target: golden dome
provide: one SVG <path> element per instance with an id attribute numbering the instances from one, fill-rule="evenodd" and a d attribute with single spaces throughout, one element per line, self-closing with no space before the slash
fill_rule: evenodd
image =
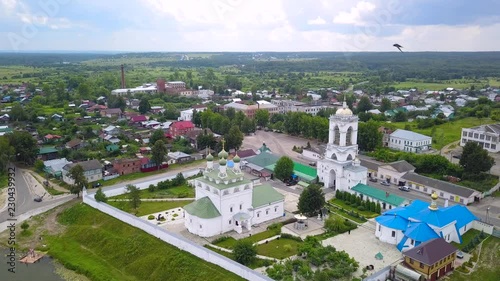
<path id="1" fill-rule="evenodd" d="M 431 196 L 431 197 L 433 200 L 437 200 L 438 198 L 438 197 L 437 193 L 434 192 Z"/>
<path id="2" fill-rule="evenodd" d="M 340 116 L 352 116 L 353 114 L 353 113 L 349 108 L 347 105 L 346 101 L 343 102 L 343 107 L 340 109 L 336 111 L 335 115 Z"/>

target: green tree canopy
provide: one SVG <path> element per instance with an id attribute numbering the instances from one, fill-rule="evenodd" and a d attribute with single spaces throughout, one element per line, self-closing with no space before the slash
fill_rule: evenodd
<path id="1" fill-rule="evenodd" d="M 495 162 L 493 158 L 489 156 L 487 151 L 481 147 L 478 143 L 474 142 L 467 142 L 463 149 L 462 155 L 459 162 L 460 166 L 463 167 L 465 174 L 469 175 L 480 174 L 478 173 L 489 171 Z"/>
<path id="2" fill-rule="evenodd" d="M 269 121 L 269 111 L 260 109 L 255 112 L 255 119 L 257 123 L 258 126 L 262 127 L 266 127 Z"/>
<path id="3" fill-rule="evenodd" d="M 373 107 L 371 102 L 368 96 L 362 96 L 358 104 L 356 109 L 358 113 L 363 112 L 365 112 L 372 109 Z"/>
<path id="4" fill-rule="evenodd" d="M 293 161 L 288 157 L 284 156 L 278 160 L 274 169 L 274 176 L 280 180 L 289 179 L 293 173 L 294 165 Z"/>
<path id="5" fill-rule="evenodd" d="M 143 97 L 140 101 L 139 106 L 139 112 L 142 114 L 144 114 L 150 111 L 151 107 L 148 99 L 144 98 Z"/>
<path id="6" fill-rule="evenodd" d="M 0 136 L 0 174 L 4 173 L 7 170 L 9 162 L 14 159 L 11 158 L 15 155 L 15 150 L 13 146 L 11 146 L 8 139 L 4 136 Z"/>
<path id="7" fill-rule="evenodd" d="M 240 131 L 238 127 L 233 125 L 229 130 L 229 131 L 225 136 L 226 144 L 226 148 L 227 150 L 232 149 L 239 149 L 239 147 L 241 147 L 243 140 L 244 137 L 242 132 Z"/>
<path id="8" fill-rule="evenodd" d="M 382 144 L 382 133 L 378 131 L 379 125 L 373 121 L 369 121 L 365 123 L 359 123 L 358 132 L 358 141 L 359 149 L 363 151 L 373 151 Z"/>
<path id="9" fill-rule="evenodd" d="M 140 194 L 140 190 L 134 185 L 132 185 L 130 184 L 126 186 L 127 192 L 127 194 L 131 207 L 135 209 L 136 211 L 139 206 L 140 206 L 141 202 Z"/>
<path id="10" fill-rule="evenodd" d="M 21 161 L 27 164 L 33 164 L 38 154 L 39 150 L 36 141 L 29 132 L 23 131 L 14 131 L 13 133 L 8 135 L 8 138 L 11 146 L 14 147 L 14 152 L 18 161 Z"/>
<path id="11" fill-rule="evenodd" d="M 72 184 L 70 188 L 70 192 L 74 194 L 77 194 L 77 197 L 79 197 L 80 192 L 85 188 L 88 186 L 88 182 L 84 174 L 84 170 L 82 166 L 77 164 L 70 169 L 68 174 L 71 179 L 73 179 L 74 183 Z"/>
<path id="12" fill-rule="evenodd" d="M 395 122 L 406 122 L 408 119 L 407 113 L 406 113 L 402 111 L 396 111 L 398 112 L 394 115 L 393 120 Z"/>
<path id="13" fill-rule="evenodd" d="M 152 160 L 157 166 L 159 171 L 161 165 L 165 159 L 166 155 L 167 155 L 168 151 L 166 144 L 161 140 L 157 140 L 154 144 L 151 150 L 152 156 Z"/>
<path id="14" fill-rule="evenodd" d="M 154 131 L 150 138 L 150 143 L 156 144 L 157 141 L 160 140 L 166 143 L 167 140 L 166 139 L 164 131 L 162 129 L 158 129 Z"/>
<path id="15" fill-rule="evenodd" d="M 108 199 L 107 198 L 107 197 L 104 192 L 103 192 L 101 188 L 98 188 L 98 189 L 95 194 L 95 197 L 94 197 L 97 202 L 102 202 L 106 203 Z"/>
<path id="16" fill-rule="evenodd" d="M 233 256 L 236 261 L 241 264 L 246 265 L 250 264 L 254 259 L 257 253 L 257 249 L 256 248 L 251 241 L 242 239 L 237 241 L 233 249 Z"/>
<path id="17" fill-rule="evenodd" d="M 383 98 L 381 103 L 380 110 L 382 112 L 388 111 L 388 110 L 392 109 L 392 104 L 390 100 L 386 98 Z"/>
<path id="18" fill-rule="evenodd" d="M 319 213 L 321 209 L 325 204 L 325 197 L 321 186 L 312 184 L 303 190 L 299 198 L 298 207 L 299 211 L 307 216 L 313 216 Z"/>

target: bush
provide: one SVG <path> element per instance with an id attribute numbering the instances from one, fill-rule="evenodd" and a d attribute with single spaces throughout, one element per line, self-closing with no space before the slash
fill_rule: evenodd
<path id="1" fill-rule="evenodd" d="M 274 223 L 270 225 L 267 228 L 267 230 L 275 231 L 277 234 L 281 233 L 281 227 L 284 225 L 281 223 Z"/>
<path id="2" fill-rule="evenodd" d="M 153 184 L 150 184 L 148 187 L 148 191 L 151 192 L 155 192 L 157 190 L 157 186 Z"/>
<path id="3" fill-rule="evenodd" d="M 293 248 L 290 244 L 286 244 L 283 246 L 283 250 L 286 252 L 290 252 Z"/>
<path id="4" fill-rule="evenodd" d="M 155 216 L 154 215 L 150 215 L 146 218 L 149 220 L 151 220 L 155 219 Z"/>
<path id="5" fill-rule="evenodd" d="M 365 211 L 365 207 L 363 206 L 359 206 L 356 208 L 360 211 Z"/>
<path id="6" fill-rule="evenodd" d="M 293 240 L 300 242 L 304 241 L 300 238 L 301 237 L 295 236 L 287 233 L 283 233 L 279 236 L 282 238 Z"/>

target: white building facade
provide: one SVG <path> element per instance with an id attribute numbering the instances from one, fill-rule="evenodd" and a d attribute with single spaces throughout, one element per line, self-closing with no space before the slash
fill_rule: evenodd
<path id="1" fill-rule="evenodd" d="M 466 142 L 472 141 L 478 143 L 481 147 L 490 152 L 496 153 L 500 151 L 500 124 L 493 124 L 489 125 L 484 125 L 476 127 L 470 128 L 463 128 L 461 136 L 460 146 L 465 146 Z"/>
<path id="2" fill-rule="evenodd" d="M 417 153 L 429 150 L 432 144 L 432 138 L 428 136 L 405 130 L 398 129 L 392 133 L 389 137 L 388 147 L 394 149 L 402 151 L 409 152 Z"/>
<path id="3" fill-rule="evenodd" d="M 366 184 L 367 172 L 367 168 L 361 166 L 357 157 L 358 149 L 357 141 L 358 123 L 358 119 L 347 106 L 345 100 L 342 109 L 337 110 L 336 114 L 331 116 L 329 120 L 329 141 L 323 157 L 318 161 L 317 168 L 319 180 L 324 183 L 324 188 L 332 188 L 351 192 L 351 188 L 359 183 Z"/>
<path id="4" fill-rule="evenodd" d="M 202 237 L 209 237 L 231 231 L 242 233 L 244 229 L 251 230 L 252 225 L 261 223 L 266 221 L 284 216 L 284 196 L 268 185 L 254 186 L 253 182 L 245 178 L 240 168 L 240 160 L 237 155 L 232 161 L 227 162 L 228 153 L 223 150 L 219 154 L 219 170 L 213 169 L 213 159 L 211 155 L 207 156 L 207 167 L 202 177 L 194 180 L 196 195 L 196 201 L 185 206 L 185 227 L 192 233 Z M 234 165 L 231 169 L 229 164 Z"/>

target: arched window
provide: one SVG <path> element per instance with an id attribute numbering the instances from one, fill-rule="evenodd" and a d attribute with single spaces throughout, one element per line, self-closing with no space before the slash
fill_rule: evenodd
<path id="1" fill-rule="evenodd" d="M 339 127 L 337 126 L 335 126 L 334 131 L 334 144 L 339 145 L 340 143 L 340 134 Z"/>
<path id="2" fill-rule="evenodd" d="M 248 185 L 245 185 L 244 190 L 246 190 L 250 189 L 250 185 L 246 184 Z"/>
<path id="3" fill-rule="evenodd" d="M 334 153 L 333 153 L 331 158 L 334 160 L 337 160 L 337 155 Z"/>
<path id="4" fill-rule="evenodd" d="M 226 189 L 223 193 L 223 196 L 230 194 L 229 193 L 228 189 L 227 191 Z"/>
<path id="5" fill-rule="evenodd" d="M 210 191 L 210 187 L 208 185 L 204 188 L 208 191 Z"/>
<path id="6" fill-rule="evenodd" d="M 347 158 L 347 160 L 353 160 L 353 158 L 351 154 L 349 154 Z"/>
<path id="7" fill-rule="evenodd" d="M 352 127 L 349 127 L 347 131 L 346 138 L 346 146 L 348 146 L 352 145 L 352 131 L 353 131 Z"/>

